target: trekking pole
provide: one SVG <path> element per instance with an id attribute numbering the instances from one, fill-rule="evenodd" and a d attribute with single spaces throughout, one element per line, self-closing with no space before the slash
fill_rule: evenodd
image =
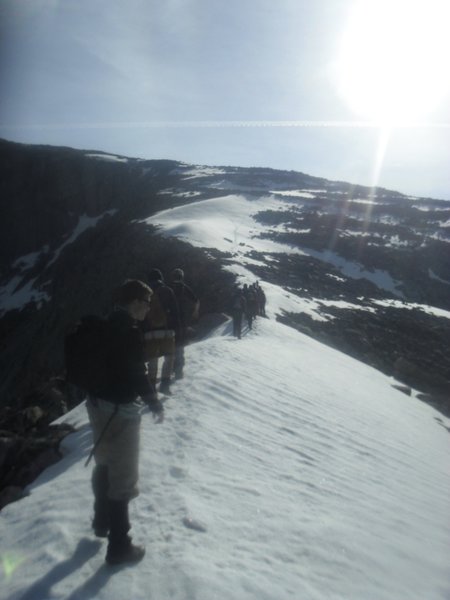
<path id="1" fill-rule="evenodd" d="M 84 466 L 87 467 L 89 464 L 98 446 L 109 426 L 111 422 L 117 413 L 118 409 L 118 404 L 116 404 L 114 410 L 106 424 L 101 433 L 94 444 L 92 449 L 86 461 Z"/>

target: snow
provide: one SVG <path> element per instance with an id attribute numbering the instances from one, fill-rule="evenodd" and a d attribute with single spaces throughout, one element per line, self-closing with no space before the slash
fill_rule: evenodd
<path id="1" fill-rule="evenodd" d="M 0 316 L 9 311 L 16 309 L 20 310 L 27 304 L 34 301 L 39 309 L 43 302 L 49 301 L 49 295 L 41 289 L 34 289 L 37 277 L 25 282 L 24 274 L 35 266 L 42 252 L 45 253 L 49 251 L 47 246 L 40 251 L 36 251 L 20 257 L 13 262 L 12 267 L 18 274 L 14 275 L 7 283 L 0 287 Z"/>
<path id="2" fill-rule="evenodd" d="M 374 197 L 370 199 L 362 198 L 353 198 L 349 201 L 351 205 L 352 203 L 356 204 L 364 204 L 372 206 L 380 206 L 383 204 L 379 202 L 377 202 L 373 199 L 377 196 L 374 196 Z"/>
<path id="3" fill-rule="evenodd" d="M 23 271 L 30 269 L 34 267 L 41 253 L 39 252 L 33 252 L 26 255 L 22 256 L 15 260 L 12 266 L 15 269 L 19 269 Z"/>
<path id="4" fill-rule="evenodd" d="M 159 226 L 165 236 L 175 236 L 184 239 L 197 246 L 215 248 L 224 252 L 234 252 L 239 255 L 247 254 L 253 250 L 261 252 L 300 252 L 283 244 L 254 237 L 260 233 L 260 227 L 253 217 L 260 210 L 280 210 L 280 204 L 270 196 L 263 197 L 255 201 L 248 200 L 244 195 L 228 195 L 223 197 L 197 201 L 189 204 L 161 211 L 145 220 L 146 223 Z"/>
<path id="5" fill-rule="evenodd" d="M 261 234 L 273 232 L 275 227 L 262 225 L 253 218 L 261 211 L 268 210 L 278 211 L 289 209 L 289 203 L 269 195 L 250 200 L 240 193 L 194 202 L 190 204 L 161 211 L 143 221 L 158 226 L 164 235 L 179 237 L 196 246 L 208 248 L 215 248 L 221 251 L 233 253 L 236 261 L 236 268 L 240 266 L 245 256 L 253 251 L 264 253 L 275 252 L 308 255 L 332 265 L 340 270 L 343 275 L 356 279 L 365 278 L 380 288 L 393 293 L 399 297 L 404 297 L 398 289 L 400 283 L 392 278 L 388 272 L 376 269 L 372 271 L 365 270 L 358 262 L 348 261 L 336 253 L 329 250 L 319 251 L 304 247 L 299 248 L 260 237 Z"/>
<path id="6" fill-rule="evenodd" d="M 374 269 L 373 271 L 369 271 L 360 264 L 354 261 L 349 261 L 345 259 L 338 254 L 330 250 L 318 251 L 302 247 L 301 249 L 304 253 L 324 262 L 330 263 L 340 270 L 342 274 L 355 279 L 367 279 L 381 289 L 391 292 L 400 297 L 404 295 L 397 289 L 400 283 L 392 278 L 388 272 L 378 269 Z"/>
<path id="7" fill-rule="evenodd" d="M 114 155 L 106 154 L 90 153 L 89 153 L 85 155 L 85 156 L 99 160 L 108 161 L 106 162 L 124 163 L 128 163 L 129 159 L 125 157 L 121 157 Z"/>
<path id="8" fill-rule="evenodd" d="M 34 266 L 41 254 L 50 252 L 47 245 L 41 251 L 30 253 L 15 260 L 12 266 L 17 270 L 20 270 L 21 275 L 15 275 L 6 283 L 0 287 L 0 316 L 9 311 L 14 309 L 21 310 L 31 302 L 35 302 L 38 308 L 42 307 L 42 303 L 50 301 L 50 296 L 42 288 L 47 284 L 42 284 L 35 288 L 37 277 L 25 283 L 23 274 Z M 90 217 L 85 214 L 80 216 L 74 230 L 54 253 L 50 261 L 47 263 L 46 268 L 50 267 L 57 260 L 64 248 L 68 246 L 87 230 L 96 226 L 101 219 L 105 216 L 114 214 L 117 210 L 111 210 L 95 217 Z"/>
<path id="9" fill-rule="evenodd" d="M 400 309 L 410 310 L 417 309 L 434 316 L 445 318 L 450 318 L 450 311 L 427 305 L 416 303 L 409 303 L 400 301 L 392 300 L 372 300 L 373 304 Z"/>
<path id="10" fill-rule="evenodd" d="M 443 283 L 450 285 L 450 281 L 445 280 L 436 275 L 430 268 L 428 271 L 428 273 L 430 278 L 433 279 L 437 280 Z"/>
<path id="11" fill-rule="evenodd" d="M 179 168 L 172 170 L 172 174 L 179 174 L 183 175 L 183 179 L 187 180 L 217 175 L 226 174 L 227 171 L 216 167 L 202 166 L 187 166 L 187 168 Z"/>
<path id="12" fill-rule="evenodd" d="M 169 195 L 173 197 L 187 198 L 196 197 L 201 195 L 201 192 L 195 191 L 176 191 L 172 189 L 166 189 L 158 192 L 158 195 Z"/>
<path id="13" fill-rule="evenodd" d="M 107 211 L 104 213 L 95 217 L 90 217 L 86 214 L 80 215 L 78 222 L 74 229 L 72 233 L 64 243 L 56 250 L 52 259 L 48 264 L 47 267 L 54 263 L 58 258 L 64 248 L 72 243 L 81 235 L 87 230 L 96 226 L 103 217 L 107 215 L 112 215 L 118 210 L 114 209 L 114 210 Z"/>
<path id="14" fill-rule="evenodd" d="M 291 197 L 298 197 L 310 199 L 314 199 L 316 198 L 315 193 L 311 193 L 311 191 L 297 190 L 287 190 L 285 191 L 271 191 L 270 193 L 282 196 Z M 313 191 L 317 193 L 316 189 Z"/>
<path id="15" fill-rule="evenodd" d="M 90 528 L 91 509 L 90 470 L 82 466 L 91 448 L 91 436 L 83 404 L 60 420 L 74 424 L 78 430 L 63 440 L 64 458 L 44 472 L 30 488 L 28 497 L 3 509 L 0 524 L 3 570 L 0 582 L 1 597 L 10 600 L 169 600 L 284 600 L 289 598 L 315 600 L 444 600 L 449 598 L 450 522 L 448 518 L 450 475 L 447 468 L 449 447 L 448 422 L 431 407 L 392 388 L 392 381 L 378 372 L 271 319 L 258 318 L 255 329 L 238 341 L 231 337 L 228 322 L 207 339 L 187 348 L 186 378 L 173 386 L 174 395 L 166 401 L 166 422 L 156 426 L 148 413 L 142 417 L 140 495 L 130 506 L 134 541 L 147 544 L 145 560 L 131 567 L 111 568 L 104 564 L 106 542 L 94 538 Z"/>
<path id="16" fill-rule="evenodd" d="M 420 211 L 427 212 L 431 212 L 435 213 L 440 211 L 443 212 L 448 212 L 449 208 L 450 207 L 438 207 L 433 205 L 421 204 L 419 205 L 413 205 L 412 208 L 414 208 Z"/>
<path id="17" fill-rule="evenodd" d="M 20 310 L 30 302 L 35 302 L 39 309 L 42 303 L 50 300 L 49 295 L 41 289 L 34 289 L 37 277 L 23 284 L 23 276 L 15 276 L 5 285 L 0 287 L 0 316 L 11 310 Z"/>

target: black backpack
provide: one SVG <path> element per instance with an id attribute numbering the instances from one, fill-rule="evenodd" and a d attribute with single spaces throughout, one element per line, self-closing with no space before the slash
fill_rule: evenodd
<path id="1" fill-rule="evenodd" d="M 82 318 L 65 337 L 64 344 L 64 355 L 67 381 L 84 391 L 100 398 L 108 389 L 112 377 L 111 368 L 111 348 L 114 333 L 111 324 L 107 319 L 93 315 L 89 315 Z"/>

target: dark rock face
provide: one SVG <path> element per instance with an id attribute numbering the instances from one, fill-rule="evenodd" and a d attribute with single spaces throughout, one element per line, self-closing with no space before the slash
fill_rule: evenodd
<path id="1" fill-rule="evenodd" d="M 62 347 L 65 330 L 83 314 L 109 312 L 112 292 L 125 278 L 145 278 L 150 269 L 158 266 L 166 276 L 172 268 L 183 267 L 187 281 L 201 298 L 202 319 L 197 330 L 202 335 L 218 321 L 209 315 L 228 312 L 234 276 L 222 268 L 235 259 L 214 249 L 200 249 L 176 239 L 164 237 L 143 220 L 159 211 L 195 201 L 238 193 L 252 201 L 269 194 L 285 200 L 285 209 L 260 211 L 254 218 L 263 227 L 259 235 L 288 245 L 302 252 L 251 254 L 258 262 L 246 266 L 260 281 L 277 284 L 296 296 L 318 302 L 325 321 L 316 320 L 304 313 L 278 315 L 281 320 L 421 390 L 427 396 L 450 397 L 450 366 L 448 357 L 449 319 L 425 313 L 417 303 L 450 311 L 450 203 L 438 200 L 409 198 L 396 192 L 328 181 L 301 173 L 229 167 L 206 170 L 201 177 L 191 177 L 188 166 L 174 161 L 149 161 L 109 155 L 100 152 L 15 144 L 0 140 L 0 373 L 0 405 L 11 405 L 20 410 L 28 407 L 34 394 L 53 377 L 63 375 Z M 355 276 L 342 269 L 343 261 L 360 273 Z M 335 302 L 347 302 L 353 306 L 342 308 Z M 450 401 L 438 400 L 443 411 Z M 404 307 L 384 302 L 409 303 Z"/>
<path id="2" fill-rule="evenodd" d="M 14 403 L 52 377 L 62 373 L 62 347 L 65 331 L 84 314 L 109 312 L 113 290 L 127 278 L 145 278 L 152 267 L 160 267 L 166 275 L 175 267 L 183 267 L 187 280 L 202 298 L 204 312 L 222 312 L 221 298 L 233 281 L 231 274 L 221 272 L 220 260 L 214 261 L 203 251 L 174 239 L 166 240 L 140 220 L 164 208 L 168 208 L 190 200 L 158 192 L 174 185 L 180 178 L 172 173 L 179 164 L 171 161 L 112 160 L 105 155 L 62 148 L 24 146 L 2 141 L 0 145 L 1 190 L 3 199 L 0 211 L 0 289 L 3 284 L 3 298 L 18 296 L 18 301 L 0 312 L 0 334 L 2 341 L 0 352 L 0 403 Z M 27 302 L 21 302 L 21 294 L 29 297 Z"/>
<path id="3" fill-rule="evenodd" d="M 67 425 L 50 425 L 53 420 L 66 412 L 68 408 L 60 386 L 56 381 L 51 386 L 32 397 L 28 398 L 29 405 L 22 408 L 0 407 L 0 510 L 7 504 L 21 498 L 25 493 L 26 486 L 33 482 L 39 474 L 49 466 L 60 460 L 59 444 L 64 437 L 74 429 Z M 40 404 L 31 404 L 38 400 Z"/>

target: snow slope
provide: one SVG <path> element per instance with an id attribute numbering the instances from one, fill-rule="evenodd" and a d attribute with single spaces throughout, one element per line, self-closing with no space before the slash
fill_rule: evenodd
<path id="1" fill-rule="evenodd" d="M 448 471 L 449 425 L 434 409 L 394 389 L 386 376 L 271 319 L 258 318 L 255 329 L 238 341 L 231 337 L 229 322 L 207 339 L 187 348 L 186 379 L 173 385 L 174 395 L 166 401 L 166 422 L 156 426 L 148 412 L 142 423 L 141 494 L 131 505 L 134 540 L 147 543 L 147 555 L 138 566 L 110 569 L 104 564 L 105 542 L 95 539 L 90 530 L 91 505 L 90 472 L 83 465 L 92 444 L 83 404 L 63 419 L 77 425 L 78 431 L 64 439 L 65 459 L 48 469 L 30 488 L 30 496 L 3 509 L 0 519 L 3 570 L 0 582 L 0 598 L 11 600 L 145 600 L 400 600 L 447 600 L 450 596 L 450 522 L 449 518 L 450 476 Z"/>

